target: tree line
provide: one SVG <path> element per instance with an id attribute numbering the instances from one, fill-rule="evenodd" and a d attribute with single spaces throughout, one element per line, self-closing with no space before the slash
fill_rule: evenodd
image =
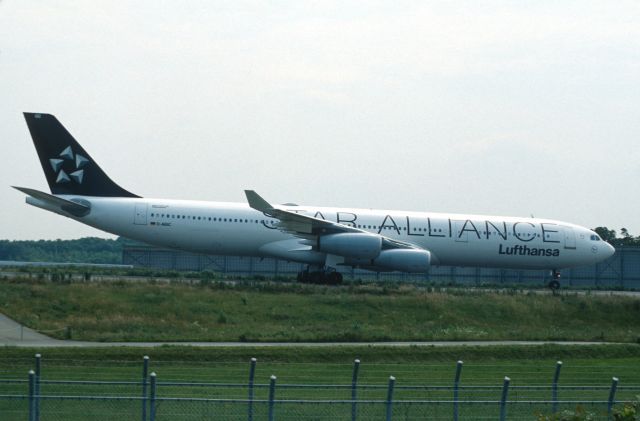
<path id="1" fill-rule="evenodd" d="M 598 227 L 593 230 L 604 240 L 608 242 L 614 246 L 640 246 L 640 236 L 634 236 L 630 234 L 626 228 L 621 228 L 619 234 L 614 230 L 610 229 L 606 227 Z"/>
<path id="2" fill-rule="evenodd" d="M 25 240 L 14 241 L 6 240 L 0 240 L 0 260 L 5 261 L 55 262 L 113 264 L 122 264 L 122 251 L 125 240 L 120 237 L 116 240 L 91 237 L 86 237 L 81 239 L 69 240 L 37 240 L 33 241 Z"/>

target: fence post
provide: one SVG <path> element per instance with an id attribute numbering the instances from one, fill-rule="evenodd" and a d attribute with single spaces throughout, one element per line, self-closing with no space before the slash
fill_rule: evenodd
<path id="1" fill-rule="evenodd" d="M 35 421 L 35 403 L 34 399 L 35 391 L 35 373 L 32 369 L 28 373 L 28 389 L 29 387 L 28 394 L 28 403 L 29 407 L 28 414 L 28 421 Z"/>
<path id="2" fill-rule="evenodd" d="M 146 354 L 143 358 L 142 386 L 142 415 L 141 417 L 142 421 L 146 421 L 147 417 L 147 393 L 149 358 Z"/>
<path id="3" fill-rule="evenodd" d="M 391 421 L 392 417 L 392 413 L 393 393 L 394 389 L 395 381 L 396 380 L 394 376 L 390 376 L 389 379 L 387 398 L 386 405 L 386 419 L 387 421 Z"/>
<path id="4" fill-rule="evenodd" d="M 554 375 L 552 386 L 552 412 L 553 414 L 557 413 L 558 409 L 558 385 L 560 373 L 562 366 L 562 361 L 557 361 L 556 368 Z"/>
<path id="5" fill-rule="evenodd" d="M 509 386 L 510 382 L 510 378 L 505 376 L 503 386 L 501 399 L 500 404 L 500 421 L 505 421 L 506 419 L 506 406 Z"/>
<path id="6" fill-rule="evenodd" d="M 453 420 L 458 421 L 459 411 L 458 405 L 459 393 L 459 385 L 463 363 L 463 361 L 459 360 L 456 365 L 456 371 L 454 380 L 453 401 Z"/>
<path id="7" fill-rule="evenodd" d="M 356 421 L 357 417 L 357 386 L 358 376 L 360 361 L 359 359 L 355 359 L 354 361 L 352 378 L 351 393 L 352 406 L 351 411 L 351 420 Z"/>
<path id="8" fill-rule="evenodd" d="M 274 419 L 274 402 L 275 396 L 276 376 L 271 374 L 270 379 L 269 393 L 268 404 L 268 419 L 269 421 L 273 421 Z"/>
<path id="9" fill-rule="evenodd" d="M 149 402 L 150 406 L 149 415 L 149 421 L 155 421 L 156 409 L 156 396 L 157 390 L 156 377 L 156 373 L 152 372 L 149 377 L 150 377 L 150 398 Z"/>
<path id="10" fill-rule="evenodd" d="M 34 420 L 37 421 L 39 420 L 39 412 L 40 414 L 39 408 L 40 398 L 39 400 L 40 394 L 40 387 L 41 365 L 41 354 L 35 354 L 35 374 L 34 405 L 35 407 Z"/>
<path id="11" fill-rule="evenodd" d="M 625 256 L 624 250 L 615 250 L 618 252 L 620 264 L 620 285 L 623 290 L 625 288 L 624 279 L 625 272 L 624 271 L 624 254 Z"/>
<path id="12" fill-rule="evenodd" d="M 615 397 L 617 389 L 618 381 L 619 381 L 617 377 L 613 377 L 608 401 L 608 405 L 607 410 L 608 418 L 610 419 L 611 417 L 613 406 L 615 403 Z"/>
<path id="13" fill-rule="evenodd" d="M 255 371 L 257 360 L 256 358 L 251 358 L 250 362 L 250 366 L 248 386 L 248 420 L 251 421 L 253 420 L 253 412 L 254 390 L 254 383 Z"/>

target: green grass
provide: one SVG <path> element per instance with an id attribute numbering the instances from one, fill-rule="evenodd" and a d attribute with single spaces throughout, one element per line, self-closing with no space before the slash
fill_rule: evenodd
<path id="1" fill-rule="evenodd" d="M 562 378 L 564 384 L 609 384 L 612 376 L 618 376 L 623 384 L 640 384 L 640 345 L 621 345 L 562 346 L 546 345 L 520 347 L 508 346 L 422 347 L 354 346 L 319 348 L 297 347 L 245 347 L 203 348 L 183 346 L 166 346 L 154 348 L 67 348 L 35 349 L 7 347 L 0 348 L 0 378 L 25 378 L 29 369 L 34 367 L 34 353 L 41 352 L 43 377 L 51 379 L 139 380 L 142 370 L 142 356 L 150 356 L 150 369 L 158 373 L 158 379 L 168 381 L 245 382 L 249 371 L 249 360 L 253 357 L 258 359 L 256 380 L 265 384 L 272 373 L 283 383 L 350 384 L 354 358 L 361 359 L 360 379 L 364 383 L 385 385 L 390 375 L 396 376 L 399 384 L 448 384 L 452 383 L 457 359 L 464 361 L 463 378 L 465 384 L 489 385 L 500 384 L 506 374 L 516 383 L 549 385 L 558 359 L 564 362 Z"/>
<path id="2" fill-rule="evenodd" d="M 247 383 L 250 357 L 258 358 L 256 374 L 256 399 L 266 399 L 269 375 L 276 374 L 278 387 L 275 398 L 282 400 L 299 399 L 350 399 L 350 388 L 283 388 L 286 384 L 328 385 L 350 385 L 354 357 L 362 359 L 358 384 L 375 387 L 359 389 L 359 398 L 385 401 L 387 384 L 390 374 L 396 377 L 395 400 L 452 400 L 452 390 L 402 389 L 406 386 L 452 386 L 456 359 L 464 359 L 461 386 L 489 386 L 493 389 L 462 389 L 460 400 L 498 400 L 504 375 L 510 376 L 513 386 L 547 386 L 541 390 L 511 390 L 510 419 L 534 419 L 537 412 L 549 412 L 549 405 L 516 403 L 528 400 L 550 400 L 550 385 L 557 359 L 564 362 L 560 379 L 560 386 L 581 385 L 601 386 L 597 391 L 560 389 L 560 398 L 566 400 L 606 400 L 612 375 L 620 378 L 619 400 L 630 400 L 640 389 L 640 345 L 567 346 L 546 345 L 526 347 L 377 347 L 361 346 L 333 348 L 201 348 L 173 346 L 143 349 L 134 348 L 44 349 L 0 348 L 0 379 L 26 379 L 26 372 L 33 367 L 35 352 L 42 352 L 42 380 L 140 381 L 142 371 L 142 355 L 150 355 L 150 369 L 158 374 L 158 397 L 223 398 L 246 399 L 247 387 L 179 386 L 169 385 L 165 382 Z M 89 413 L 94 419 L 133 418 L 139 415 L 139 401 L 57 400 L 47 402 L 43 409 L 47 419 L 85 419 Z M 246 419 L 246 403 L 208 405 L 203 403 L 162 401 L 159 413 L 170 419 L 206 419 L 216 412 L 221 419 Z M 140 396 L 140 385 L 44 384 L 42 394 L 65 396 Z M 350 405 L 279 404 L 277 419 L 348 419 Z M 443 403 L 423 406 L 398 403 L 394 410 L 394 419 L 451 418 L 451 405 Z M 461 419 L 497 418 L 497 404 L 461 405 Z M 7 401 L 0 398 L 1 414 L 16 414 L 2 419 L 25 419 L 26 401 Z M 385 404 L 361 405 L 361 419 L 384 419 Z M 0 381 L 0 394 L 25 394 L 26 384 L 4 384 Z M 257 404 L 257 419 L 265 419 L 265 408 Z M 599 414 L 603 413 L 603 404 L 592 408 Z"/>
<path id="3" fill-rule="evenodd" d="M 343 341 L 393 340 L 540 339 L 624 341 L 628 344 L 591 346 L 393 347 L 354 346 L 327 348 L 242 347 L 228 348 L 201 348 L 170 346 L 154 348 L 32 349 L 0 347 L 0 394 L 25 395 L 26 383 L 3 383 L 1 379 L 25 380 L 36 352 L 43 353 L 42 379 L 52 380 L 140 381 L 143 355 L 151 356 L 150 369 L 158 374 L 158 397 L 245 399 L 250 357 L 257 357 L 256 399 L 266 399 L 269 375 L 277 375 L 276 399 L 350 399 L 350 388 L 328 388 L 323 384 L 350 385 L 354 357 L 362 360 L 359 379 L 359 397 L 382 402 L 359 407 L 360 419 L 384 419 L 387 381 L 390 375 L 396 376 L 395 400 L 452 400 L 452 389 L 402 389 L 406 386 L 451 386 L 457 360 L 463 360 L 462 385 L 490 387 L 460 391 L 461 400 L 498 400 L 504 375 L 511 377 L 509 419 L 535 419 L 536 413 L 550 413 L 549 403 L 528 404 L 523 401 L 548 401 L 556 360 L 564 361 L 559 385 L 599 386 L 598 390 L 560 389 L 561 400 L 606 400 L 612 376 L 620 377 L 618 400 L 630 400 L 640 391 L 639 300 L 629 297 L 578 295 L 549 296 L 510 290 L 499 293 L 487 291 L 444 290 L 396 284 L 332 287 L 266 282 L 220 283 L 207 278 L 203 284 L 139 282 L 69 283 L 57 282 L 30 280 L 6 280 L 0 283 L 0 311 L 34 328 L 62 337 L 69 326 L 73 339 L 104 340 Z M 54 399 L 42 402 L 43 419 L 140 419 L 140 384 L 73 384 L 42 384 L 44 395 L 79 396 L 130 396 L 129 400 Z M 221 403 L 160 401 L 158 419 L 247 419 L 247 403 Z M 317 420 L 349 419 L 351 404 L 277 404 L 276 417 L 280 420 L 312 419 Z M 393 407 L 394 419 L 451 419 L 451 403 L 415 405 L 398 402 Z M 497 419 L 499 406 L 492 404 L 464 404 L 460 409 L 461 419 Z M 26 419 L 27 400 L 0 398 L 1 419 Z M 177 382 L 230 383 L 237 386 L 178 386 L 165 383 Z M 266 419 L 266 405 L 257 403 L 255 419 Z M 603 417 L 605 405 L 585 405 Z M 316 388 L 282 387 L 294 384 L 314 384 Z M 522 389 L 518 386 L 544 386 L 540 390 Z"/>
<path id="4" fill-rule="evenodd" d="M 232 284 L 216 282 L 195 285 L 151 282 L 55 283 L 26 280 L 4 280 L 0 285 L 0 311 L 30 327 L 63 339 L 69 327 L 72 339 L 99 341 L 417 341 L 444 340 L 564 340 L 621 342 L 636 343 L 640 337 L 640 300 L 632 297 L 567 294 L 555 296 L 509 290 L 505 292 L 442 290 L 405 285 L 352 285 L 333 287 L 266 282 Z"/>
<path id="5" fill-rule="evenodd" d="M 534 419 L 536 413 L 551 411 L 548 403 L 531 404 L 524 401 L 549 401 L 551 381 L 557 359 L 564 362 L 560 379 L 560 386 L 598 386 L 597 390 L 581 390 L 561 389 L 559 395 L 562 400 L 606 401 L 612 375 L 621 378 L 617 400 L 630 400 L 640 391 L 640 345 L 576 346 L 549 345 L 525 347 L 379 347 L 361 346 L 330 348 L 261 348 L 241 347 L 220 349 L 170 346 L 155 348 L 68 348 L 46 349 L 0 348 L 0 379 L 26 379 L 26 372 L 33 368 L 35 352 L 42 352 L 42 380 L 140 381 L 142 371 L 142 355 L 150 355 L 150 370 L 158 373 L 158 397 L 246 399 L 247 389 L 243 386 L 175 386 L 166 382 L 234 383 L 243 385 L 247 383 L 250 357 L 258 358 L 256 373 L 256 399 L 266 399 L 268 378 L 273 374 L 277 376 L 276 399 L 341 400 L 350 399 L 350 389 L 321 387 L 320 385 L 350 385 L 354 358 L 361 358 L 359 378 L 360 389 L 357 396 L 364 400 L 377 400 L 381 403 L 360 405 L 360 419 L 384 419 L 386 388 L 390 374 L 396 377 L 394 419 L 451 419 L 451 403 L 413 405 L 400 402 L 410 400 L 429 400 L 452 401 L 452 389 L 402 389 L 406 386 L 452 386 L 456 359 L 464 360 L 461 386 L 489 386 L 491 389 L 461 389 L 460 400 L 498 401 L 504 375 L 511 377 L 510 419 Z M 42 394 L 61 396 L 132 396 L 126 401 L 69 399 L 52 399 L 43 403 L 43 419 L 94 419 L 139 419 L 141 389 L 139 384 L 42 384 Z M 168 419 L 192 420 L 208 419 L 215 413 L 219 419 L 246 419 L 246 403 L 212 403 L 161 401 L 158 413 Z M 293 420 L 301 417 L 320 420 L 349 419 L 350 405 L 313 403 L 303 405 L 278 403 L 277 419 Z M 460 404 L 461 419 L 498 418 L 498 404 Z M 4 419 L 26 419 L 27 400 L 5 400 L 0 397 L 0 412 Z M 26 383 L 4 383 L 0 382 L 0 394 L 25 394 Z M 256 419 L 266 419 L 265 404 L 256 404 Z M 293 384 L 317 385 L 317 388 L 284 388 Z M 605 405 L 587 406 L 603 416 Z M 523 390 L 519 386 L 545 386 L 540 390 Z M 575 404 L 566 404 L 560 408 L 575 408 Z"/>

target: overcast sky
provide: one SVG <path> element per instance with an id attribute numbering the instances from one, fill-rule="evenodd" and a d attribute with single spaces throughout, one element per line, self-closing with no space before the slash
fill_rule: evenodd
<path id="1" fill-rule="evenodd" d="M 589 226 L 625 227 L 640 236 L 640 1 L 503 1 L 385 1 L 145 1 L 125 2 L 103 1 L 5 0 L 0 2 L 0 136 L 3 153 L 0 168 L 0 239 L 62 239 L 109 235 L 25 204 L 24 195 L 8 187 L 13 184 L 49 191 L 21 112 L 25 111 L 54 113 L 113 180 L 141 196 L 223 201 L 245 201 L 243 189 L 254 189 L 270 201 L 335 206 L 545 217 Z"/>

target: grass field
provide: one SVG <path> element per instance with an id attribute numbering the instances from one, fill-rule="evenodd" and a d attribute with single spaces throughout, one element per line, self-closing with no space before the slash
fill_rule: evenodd
<path id="1" fill-rule="evenodd" d="M 613 376 L 618 376 L 624 383 L 640 385 L 640 345 L 617 345 L 562 346 L 558 345 L 514 346 L 487 346 L 440 347 L 428 346 L 394 347 L 350 346 L 326 348 L 290 347 L 243 347 L 203 348 L 183 346 L 165 346 L 154 348 L 65 348 L 37 349 L 6 347 L 0 348 L 0 378 L 26 378 L 26 372 L 34 366 L 34 353 L 41 352 L 44 377 L 55 379 L 137 380 L 142 372 L 142 356 L 150 356 L 150 369 L 158 373 L 160 379 L 223 382 L 243 382 L 247 378 L 250 358 L 256 357 L 258 362 L 256 378 L 266 381 L 271 374 L 276 374 L 283 383 L 295 383 L 346 384 L 350 382 L 353 359 L 358 358 L 362 361 L 360 377 L 364 383 L 386 383 L 389 375 L 397 376 L 399 383 L 414 384 L 451 384 L 457 360 L 464 361 L 463 380 L 471 384 L 498 384 L 506 374 L 515 381 L 525 384 L 550 384 L 557 360 L 564 361 L 562 379 L 565 384 L 608 384 Z"/>
<path id="2" fill-rule="evenodd" d="M 534 419 L 537 412 L 549 412 L 549 405 L 544 403 L 530 404 L 525 401 L 549 402 L 551 382 L 557 360 L 563 360 L 559 397 L 563 400 L 606 401 L 612 376 L 619 376 L 618 400 L 632 399 L 640 390 L 640 346 L 630 344 L 593 346 L 471 347 L 450 348 L 422 347 L 351 347 L 327 349 L 291 348 L 236 348 L 206 349 L 187 347 L 164 347 L 149 349 L 115 348 L 77 349 L 32 349 L 0 348 L 0 394 L 25 394 L 26 383 L 2 383 L 3 379 L 24 380 L 28 370 L 33 368 L 35 352 L 42 352 L 42 380 L 80 380 L 122 382 L 139 382 L 142 374 L 142 355 L 150 355 L 150 369 L 158 374 L 158 396 L 164 398 L 246 399 L 250 357 L 257 357 L 256 382 L 256 399 L 266 399 L 269 375 L 277 375 L 277 399 L 349 400 L 354 357 L 362 359 L 359 375 L 359 399 L 385 401 L 389 375 L 396 376 L 394 419 L 451 418 L 452 389 L 444 388 L 453 384 L 456 359 L 463 359 L 460 400 L 498 401 L 504 376 L 511 377 L 511 419 Z M 55 400 L 44 402 L 49 420 L 57 414 L 65 419 L 83 419 L 90 413 L 94 419 L 132 418 L 139 413 L 141 385 L 120 383 L 102 384 L 45 384 L 41 385 L 43 394 L 70 397 L 67 401 Z M 220 419 L 246 419 L 246 403 L 226 404 L 204 407 L 202 402 L 177 404 L 174 400 L 160 403 L 165 419 L 205 419 L 217 411 Z M 278 419 L 346 419 L 350 410 L 350 405 L 308 405 L 302 407 L 278 406 Z M 461 405 L 461 419 L 496 419 L 498 406 L 494 404 Z M 14 419 L 24 419 L 26 402 L 0 400 L 0 412 L 16 414 Z M 361 405 L 362 419 L 384 419 L 384 403 Z M 75 399 L 70 396 L 128 396 L 132 399 L 117 402 Z M 427 407 L 409 406 L 400 402 L 411 400 L 440 400 Z M 572 389 L 571 386 L 600 386 L 595 390 Z M 201 382 L 199 386 L 178 385 L 174 382 Z M 603 412 L 601 404 L 593 407 L 598 414 Z M 263 406 L 257 413 L 264 414 Z"/>
<path id="3" fill-rule="evenodd" d="M 140 282 L 68 283 L 15 279 L 0 282 L 0 312 L 30 327 L 59 338 L 70 335 L 72 339 L 100 341 L 416 341 L 443 340 L 570 340 L 638 343 L 640 336 L 640 300 L 632 297 L 566 294 L 555 296 L 510 290 L 498 292 L 429 288 L 398 284 L 329 287 L 270 282 L 236 283 L 208 282 L 196 284 Z"/>
<path id="4" fill-rule="evenodd" d="M 0 347 L 0 419 L 26 419 L 26 373 L 33 368 L 35 352 L 43 353 L 41 394 L 59 396 L 41 401 L 43 419 L 83 420 L 140 419 L 142 355 L 150 355 L 150 370 L 158 374 L 159 419 L 247 419 L 247 386 L 250 358 L 257 358 L 255 399 L 267 399 L 269 375 L 277 375 L 277 420 L 330 420 L 351 418 L 350 388 L 354 357 L 361 359 L 358 396 L 361 401 L 358 419 L 384 419 L 389 376 L 395 376 L 393 419 L 451 419 L 452 384 L 457 360 L 463 360 L 460 399 L 468 402 L 460 407 L 461 419 L 496 419 L 504 375 L 511 377 L 509 419 L 535 419 L 537 413 L 550 413 L 551 384 L 557 360 L 563 361 L 559 394 L 562 401 L 600 402 L 584 405 L 606 420 L 606 402 L 613 375 L 620 379 L 617 400 L 630 400 L 640 393 L 640 301 L 632 297 L 565 293 L 555 296 L 511 289 L 501 291 L 456 289 L 395 283 L 328 287 L 281 282 L 249 281 L 230 282 L 196 278 L 164 283 L 142 278 L 101 282 L 70 281 L 61 275 L 53 282 L 19 277 L 0 281 L 0 311 L 30 327 L 60 338 L 105 341 L 241 341 L 518 340 L 586 340 L 623 342 L 627 344 L 590 346 L 392 347 L 353 346 L 328 348 L 272 347 L 199 348 L 172 346 L 153 348 L 28 349 Z M 256 403 L 256 419 L 266 419 L 266 403 Z M 575 409 L 575 403 L 566 403 L 560 408 Z M 315 402 L 302 404 L 292 402 L 301 399 Z"/>

